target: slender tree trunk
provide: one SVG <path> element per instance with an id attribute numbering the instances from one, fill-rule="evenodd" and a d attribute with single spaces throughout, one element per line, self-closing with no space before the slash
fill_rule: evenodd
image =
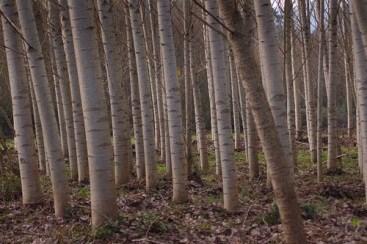
<path id="1" fill-rule="evenodd" d="M 257 137 L 255 125 L 253 116 L 251 110 L 249 106 L 246 106 L 246 117 L 247 137 L 247 151 L 249 167 L 249 176 L 250 180 L 252 180 L 256 179 L 259 175 L 259 166 L 257 154 Z"/>
<path id="2" fill-rule="evenodd" d="M 217 118 L 216 114 L 215 93 L 213 79 L 213 74 L 211 58 L 210 49 L 210 44 L 208 32 L 208 29 L 205 25 L 203 29 L 204 48 L 206 64 L 207 77 L 208 87 L 209 99 L 210 107 L 211 133 L 212 139 L 214 146 L 215 157 L 216 173 L 217 175 L 221 175 L 221 165 L 220 156 L 219 143 L 217 129 Z"/>
<path id="3" fill-rule="evenodd" d="M 72 180 L 77 180 L 78 178 L 77 164 L 75 139 L 73 119 L 70 89 L 67 70 L 65 54 L 64 52 L 62 38 L 60 38 L 61 34 L 61 29 L 59 13 L 57 6 L 52 3 L 48 2 L 49 7 L 50 34 L 52 46 L 54 53 L 57 75 L 59 79 L 61 97 L 63 113 L 65 121 L 66 131 L 66 135 L 68 151 L 68 157 L 70 169 L 70 175 Z"/>
<path id="4" fill-rule="evenodd" d="M 295 167 L 297 163 L 297 152 L 295 138 L 295 124 L 294 117 L 295 119 L 294 102 L 294 95 L 293 91 L 294 87 L 294 78 L 293 74 L 294 74 L 292 63 L 292 55 L 291 51 L 293 47 L 292 46 L 292 40 L 291 42 L 293 27 L 293 8 L 291 0 L 286 0 L 285 3 L 285 45 L 284 43 L 285 51 L 285 79 L 286 83 L 287 107 L 287 121 L 290 146 L 292 152 L 293 158 L 292 158 L 294 166 Z"/>
<path id="5" fill-rule="evenodd" d="M 296 57 L 297 57 L 295 52 L 296 46 L 295 48 L 296 43 L 295 30 L 292 30 L 291 35 L 291 50 L 292 68 L 293 86 L 294 108 L 295 118 L 294 116 L 295 126 L 295 138 L 297 139 L 301 139 L 302 135 L 302 124 L 301 105 L 301 99 L 300 92 L 301 94 L 300 87 L 300 80 L 296 72 Z"/>
<path id="6" fill-rule="evenodd" d="M 4 39 L 4 44 L 7 48 L 5 48 L 8 67 L 12 105 L 15 135 L 15 147 L 18 155 L 22 192 L 22 201 L 24 205 L 39 203 L 41 200 L 41 192 L 37 165 L 32 122 L 32 114 L 28 88 L 28 84 L 23 55 L 21 55 L 22 45 L 18 35 L 9 21 L 9 19 L 13 23 L 17 23 L 17 13 L 13 1 L 5 0 L 0 1 L 0 7 L 3 15 L 2 20 L 2 24 Z M 34 114 L 35 118 L 38 114 Z"/>
<path id="7" fill-rule="evenodd" d="M 228 210 L 234 210 L 237 206 L 238 201 L 236 171 L 234 159 L 234 149 L 233 144 L 231 123 L 230 106 L 228 92 L 226 86 L 228 86 L 229 82 L 226 75 L 225 58 L 225 45 L 223 37 L 214 30 L 209 28 L 209 37 L 213 76 L 213 81 L 215 92 L 215 98 L 218 134 L 222 174 L 223 188 L 224 208 Z M 215 28 L 219 28 L 219 24 L 213 16 L 218 18 L 219 16 L 217 1 L 212 0 L 205 1 L 207 11 L 212 13 L 207 15 L 207 22 Z"/>
<path id="8" fill-rule="evenodd" d="M 113 29 L 114 23 L 112 10 L 113 8 L 110 0 L 98 0 L 97 2 L 99 18 L 101 25 L 101 33 L 104 51 L 107 74 L 108 88 L 110 101 L 112 121 L 113 144 L 115 173 L 115 183 L 117 186 L 128 183 L 129 177 L 129 166 L 130 162 L 128 150 L 130 145 L 130 141 L 128 130 L 129 130 L 128 125 L 124 119 L 127 115 L 123 108 L 127 105 L 127 97 L 123 94 L 122 81 L 122 74 L 119 66 L 118 49 L 116 37 Z"/>
<path id="9" fill-rule="evenodd" d="M 64 48 L 67 67 L 68 75 L 70 82 L 71 98 L 73 115 L 73 119 L 75 138 L 77 160 L 78 174 L 78 180 L 80 183 L 87 182 L 89 177 L 88 174 L 88 158 L 86 140 L 84 121 L 78 77 L 77 69 L 76 64 L 74 47 L 71 28 L 70 23 L 70 19 L 67 4 L 67 0 L 59 0 L 60 5 L 63 6 L 60 10 L 60 15 L 62 32 L 63 44 Z"/>
<path id="10" fill-rule="evenodd" d="M 259 41 L 260 58 L 262 70 L 262 77 L 265 83 L 266 83 L 268 100 L 277 129 L 279 139 L 286 159 L 291 170 L 291 175 L 294 168 L 293 155 L 287 123 L 286 98 L 284 91 L 284 78 L 282 74 L 281 66 L 280 53 L 277 48 L 277 40 L 274 25 L 270 24 L 273 18 L 272 15 L 267 15 L 268 8 L 260 5 L 260 4 L 265 4 L 266 1 L 256 1 L 255 4 L 256 16 Z"/>
<path id="11" fill-rule="evenodd" d="M 153 0 L 149 0 L 149 8 L 150 26 L 152 42 L 153 52 L 153 56 L 154 70 L 156 86 L 156 94 L 152 94 L 157 97 L 158 117 L 160 129 L 160 148 L 161 160 L 165 162 L 165 134 L 164 129 L 165 131 L 164 117 L 163 98 L 162 85 L 163 87 L 162 80 L 162 71 L 160 65 L 159 42 L 156 29 L 157 27 L 157 18 L 154 18 L 155 15 L 152 13 L 157 9 L 155 9 Z"/>
<path id="12" fill-rule="evenodd" d="M 27 1 L 17 0 L 16 2 L 22 34 L 26 41 L 26 50 L 34 89 L 41 121 L 43 135 L 47 158 L 50 165 L 50 170 L 54 201 L 55 214 L 59 217 L 63 217 L 68 203 L 68 187 L 65 175 L 65 165 L 64 163 L 60 138 L 58 131 L 55 113 L 54 113 L 44 61 L 42 53 L 42 49 L 39 41 L 38 34 L 32 7 L 32 1 Z"/>
<path id="13" fill-rule="evenodd" d="M 31 96 L 32 108 L 33 114 L 33 118 L 35 130 L 35 134 L 37 147 L 37 151 L 39 166 L 40 171 L 43 173 L 47 173 L 46 170 L 47 165 L 46 164 L 46 157 L 43 139 L 42 133 L 42 129 L 41 125 L 39 112 L 37 106 L 37 104 L 33 88 L 31 83 L 31 79 L 29 71 L 27 68 L 29 66 L 26 66 L 27 78 L 29 82 L 28 83 L 29 88 Z"/>
<path id="14" fill-rule="evenodd" d="M 239 95 L 240 111 L 242 125 L 243 131 L 243 138 L 244 146 L 245 156 L 248 162 L 249 162 L 248 147 L 248 136 L 247 136 L 249 131 L 247 125 L 247 113 L 246 111 L 248 106 L 247 105 L 246 96 L 241 80 L 239 79 L 240 77 L 238 73 L 238 71 L 236 68 L 237 72 L 238 82 L 239 91 Z"/>
<path id="15" fill-rule="evenodd" d="M 130 21 L 127 15 L 125 19 L 126 21 L 126 32 L 128 47 L 129 68 L 130 82 L 131 98 L 132 110 L 133 124 L 135 143 L 135 154 L 137 178 L 142 180 L 145 176 L 144 155 L 144 144 L 142 126 L 141 110 L 139 96 L 139 88 L 136 68 L 136 64 L 134 50 L 134 46 L 131 33 Z"/>
<path id="16" fill-rule="evenodd" d="M 129 11 L 131 20 L 132 34 L 134 45 L 135 54 L 138 78 L 140 99 L 142 115 L 143 134 L 144 146 L 145 165 L 146 187 L 147 191 L 154 187 L 156 179 L 155 153 L 154 138 L 154 124 L 152 98 L 148 74 L 148 68 L 146 64 L 146 54 L 144 45 L 143 34 L 141 26 L 141 21 L 139 13 L 139 2 L 137 1 L 129 0 Z"/>
<path id="17" fill-rule="evenodd" d="M 330 1 L 329 6 L 330 15 L 329 22 L 329 32 L 328 41 L 329 45 L 328 49 L 329 63 L 329 79 L 326 86 L 328 95 L 327 97 L 328 101 L 327 105 L 328 117 L 328 155 L 327 166 L 329 170 L 334 170 L 338 167 L 337 162 L 337 131 L 336 108 L 336 86 L 335 82 L 337 81 L 338 77 L 336 70 L 337 66 L 336 59 L 338 45 L 337 40 L 337 23 L 338 1 Z"/>
<path id="18" fill-rule="evenodd" d="M 294 182 L 290 172 L 289 165 L 285 159 L 286 156 L 281 145 L 276 126 L 272 116 L 268 117 L 271 112 L 270 107 L 267 101 L 264 90 L 256 72 L 255 55 L 253 52 L 253 45 L 250 41 L 254 34 L 254 30 L 244 23 L 251 20 L 253 13 L 248 14 L 246 19 L 244 20 L 237 9 L 236 1 L 221 0 L 219 2 L 224 22 L 229 29 L 238 31 L 241 35 L 228 34 L 228 38 L 235 57 L 236 67 L 238 67 L 241 79 L 246 90 L 247 97 L 254 116 L 255 122 L 264 151 L 266 160 L 271 173 L 271 178 L 276 200 L 278 205 L 285 236 L 286 243 L 306 243 L 306 237 L 303 228 L 302 220 L 296 194 L 294 187 Z M 273 25 L 272 12 L 270 1 L 263 0 L 259 1 L 257 0 L 253 2 L 259 7 L 265 8 L 263 17 L 269 20 L 266 24 Z M 260 11 L 255 14 L 259 15 Z"/>
<path id="19" fill-rule="evenodd" d="M 316 106 L 315 99 L 316 101 L 315 90 L 315 85 L 311 78 L 311 62 L 310 58 L 311 56 L 310 33 L 310 18 L 307 7 L 308 0 L 299 0 L 298 2 L 301 19 L 302 32 L 303 48 L 304 70 L 305 97 L 306 101 L 306 116 L 307 124 L 308 138 L 311 156 L 312 163 L 316 163 L 317 159 L 316 144 Z"/>
<path id="20" fill-rule="evenodd" d="M 115 192 L 113 172 L 113 156 L 110 133 L 109 121 L 107 115 L 107 105 L 102 84 L 102 79 L 100 67 L 100 58 L 98 54 L 96 29 L 94 25 L 92 2 L 91 0 L 82 1 L 74 0 L 68 0 L 71 25 L 73 37 L 78 74 L 85 126 L 87 144 L 89 167 L 91 195 L 92 221 L 93 228 L 99 227 L 115 216 Z"/>
<path id="21" fill-rule="evenodd" d="M 178 202 L 186 201 L 188 196 L 187 191 L 187 164 L 185 157 L 182 119 L 181 102 L 179 91 L 179 86 L 176 71 L 176 57 L 173 38 L 171 11 L 170 0 L 158 0 L 157 4 L 161 49 L 164 70 L 167 105 L 168 121 L 170 145 L 172 169 L 173 191 L 173 201 Z"/>
<path id="22" fill-rule="evenodd" d="M 321 124 L 322 120 L 321 120 L 322 92 L 324 82 L 323 63 L 324 38 L 324 0 L 318 0 L 317 5 L 318 3 L 318 13 L 319 13 L 318 17 L 319 25 L 318 29 L 319 35 L 319 54 L 318 61 L 319 59 L 318 68 L 318 72 L 317 95 L 317 180 L 319 184 L 321 181 L 321 167 L 322 145 L 322 137 Z"/>
<path id="23" fill-rule="evenodd" d="M 156 93 L 156 77 L 154 64 L 153 64 L 151 55 L 150 55 L 146 57 L 146 59 L 148 70 L 148 76 L 149 78 L 152 97 L 152 100 L 154 123 L 155 148 L 158 152 L 160 148 L 160 129 L 158 115 L 158 109 Z M 143 38 L 145 42 L 145 49 L 146 53 L 150 53 L 152 50 L 152 46 L 150 40 L 149 31 L 146 30 L 149 29 L 150 25 L 150 18 L 146 18 L 146 11 L 145 9 L 149 6 L 146 6 L 147 2 L 146 0 L 143 0 L 140 6 L 141 12 L 142 26 L 143 34 Z"/>
<path id="24" fill-rule="evenodd" d="M 233 55 L 232 55 L 230 51 L 229 56 L 229 64 L 231 80 L 231 84 L 232 104 L 233 117 L 234 137 L 234 146 L 235 150 L 239 150 L 240 148 L 240 121 L 239 100 L 239 93 L 236 68 L 235 68 Z"/>
<path id="25" fill-rule="evenodd" d="M 199 80 L 195 77 L 194 70 L 195 65 L 194 61 L 193 48 L 194 43 L 190 41 L 189 46 L 189 56 L 191 83 L 192 81 L 193 97 L 195 117 L 196 132 L 200 162 L 200 166 L 202 171 L 206 172 L 209 166 L 208 157 L 208 153 L 206 131 L 202 103 L 200 89 L 200 85 Z"/>
<path id="26" fill-rule="evenodd" d="M 192 174 L 191 173 L 193 161 L 192 150 L 191 142 L 192 144 L 192 123 L 193 93 L 191 77 L 189 51 L 191 39 L 191 32 L 190 28 L 191 22 L 190 10 L 191 6 L 191 2 L 192 1 L 188 0 L 183 1 L 184 17 L 184 74 L 185 96 L 185 139 L 185 148 L 187 161 L 187 165 L 188 175 Z"/>

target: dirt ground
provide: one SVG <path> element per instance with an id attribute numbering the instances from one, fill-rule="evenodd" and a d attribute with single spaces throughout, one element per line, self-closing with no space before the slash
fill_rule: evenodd
<path id="1" fill-rule="evenodd" d="M 203 175 L 195 174 L 191 176 L 189 184 L 190 200 L 185 204 L 172 204 L 171 199 L 171 180 L 164 178 L 164 164 L 158 164 L 158 171 L 161 176 L 156 190 L 148 194 L 144 190 L 144 183 L 135 180 L 118 190 L 118 216 L 107 225 L 92 233 L 90 223 L 89 190 L 87 185 L 81 186 L 71 182 L 71 206 L 65 219 L 54 218 L 49 180 L 42 175 L 42 183 L 44 194 L 43 204 L 35 206 L 22 207 L 19 187 L 5 186 L 5 184 L 18 184 L 16 177 L 2 177 L 1 187 L 9 187 L 8 195 L 0 198 L 0 243 L 282 243 L 281 227 L 277 207 L 273 200 L 273 194 L 266 186 L 265 166 L 261 154 L 261 177 L 255 182 L 248 182 L 248 167 L 242 152 L 236 152 L 235 156 L 237 165 L 240 202 L 238 211 L 229 213 L 222 209 L 221 182 L 214 172 L 214 159 L 212 153 L 210 157 L 212 166 L 210 173 Z M 298 168 L 296 175 L 297 192 L 302 210 L 306 232 L 310 243 L 367 243 L 367 208 L 365 203 L 364 188 L 358 168 L 356 148 L 343 148 L 341 159 L 343 170 L 331 174 L 326 172 L 319 185 L 316 180 L 315 167 L 310 164 L 309 156 L 305 149 L 299 149 Z M 14 170 L 8 165 L 16 165 L 15 155 L 2 157 L 2 176 L 6 170 Z"/>

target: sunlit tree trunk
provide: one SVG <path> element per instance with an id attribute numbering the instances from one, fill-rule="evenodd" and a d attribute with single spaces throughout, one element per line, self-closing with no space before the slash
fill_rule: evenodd
<path id="1" fill-rule="evenodd" d="M 281 67 L 280 53 L 277 47 L 277 40 L 274 25 L 269 23 L 274 17 L 267 15 L 268 8 L 262 7 L 259 3 L 265 4 L 266 1 L 260 1 L 255 3 L 256 16 L 259 41 L 260 58 L 262 70 L 262 77 L 263 81 L 266 85 L 266 92 L 269 104 L 270 105 L 275 124 L 277 128 L 278 135 L 284 154 L 292 174 L 292 169 L 294 168 L 293 155 L 290 140 L 287 120 L 286 97 L 284 91 L 284 79 Z"/>
<path id="2" fill-rule="evenodd" d="M 88 181 L 88 160 L 86 140 L 84 121 L 81 100 L 78 76 L 77 71 L 74 48 L 71 29 L 70 23 L 70 19 L 67 4 L 67 0 L 59 0 L 60 5 L 63 6 L 60 10 L 60 16 L 62 32 L 63 44 L 65 53 L 68 75 L 69 75 L 71 95 L 74 128 L 76 149 L 78 170 L 78 182 L 84 182 Z"/>
<path id="3" fill-rule="evenodd" d="M 18 156 L 22 193 L 22 201 L 24 205 L 38 203 L 42 201 L 41 196 L 41 192 L 37 164 L 32 122 L 32 110 L 29 97 L 28 83 L 27 78 L 24 59 L 22 55 L 22 46 L 19 35 L 9 21 L 13 23 L 17 23 L 17 13 L 14 5 L 14 1 L 2 0 L 0 3 L 0 7 L 3 15 L 1 19 L 4 38 L 4 44 L 7 48 L 5 49 L 9 76 L 13 115 L 15 135 L 15 146 Z M 35 118 L 38 115 L 34 114 Z"/>
<path id="4" fill-rule="evenodd" d="M 107 115 L 107 105 L 102 84 L 102 77 L 100 67 L 100 58 L 98 54 L 96 29 L 94 25 L 93 10 L 91 0 L 82 1 L 76 0 L 68 0 L 71 26 L 72 30 L 78 74 L 85 126 L 88 154 L 91 196 L 92 222 L 93 229 L 106 223 L 111 218 L 115 218 L 115 189 L 113 173 L 113 156 L 110 133 L 109 121 Z"/>
<path id="5" fill-rule="evenodd" d="M 130 162 L 128 150 L 130 145 L 129 130 L 128 125 L 124 119 L 127 115 L 124 111 L 124 107 L 128 103 L 126 94 L 123 93 L 122 82 L 122 73 L 120 68 L 120 64 L 117 51 L 119 47 L 116 38 L 113 28 L 114 24 L 113 19 L 112 4 L 110 0 L 98 0 L 97 2 L 99 18 L 101 25 L 101 34 L 104 51 L 107 74 L 108 87 L 111 110 L 112 122 L 113 145 L 115 172 L 115 181 L 116 185 L 119 185 L 127 183 L 129 179 L 129 166 Z"/>
<path id="6" fill-rule="evenodd" d="M 235 58 L 236 66 L 239 70 L 240 77 L 246 90 L 247 97 L 254 116 L 256 126 L 262 145 L 267 163 L 271 173 L 271 178 L 276 201 L 280 214 L 286 241 L 288 243 L 306 243 L 306 239 L 301 216 L 294 187 L 294 183 L 286 156 L 284 152 L 278 136 L 276 125 L 271 115 L 271 110 L 269 105 L 261 82 L 259 82 L 258 75 L 256 68 L 254 48 L 253 43 L 249 40 L 255 35 L 254 30 L 244 23 L 251 20 L 253 13 L 248 14 L 246 19 L 244 20 L 237 9 L 236 1 L 221 0 L 219 2 L 224 22 L 229 29 L 238 31 L 242 35 L 227 34 Z M 254 0 L 256 7 L 256 16 L 260 15 L 267 21 L 257 23 L 270 25 L 269 29 L 270 33 L 274 34 L 273 14 L 270 1 L 264 0 Z M 277 52 L 272 55 L 276 56 Z"/>
<path id="7" fill-rule="evenodd" d="M 168 121 L 170 145 L 172 169 L 173 193 L 173 201 L 178 202 L 186 201 L 188 197 L 187 190 L 187 163 L 185 157 L 182 118 L 181 103 L 179 87 L 176 71 L 176 57 L 173 36 L 170 0 L 158 0 L 157 4 L 160 42 L 161 46 L 162 61 L 164 67 L 164 71 L 167 106 Z"/>
<path id="8" fill-rule="evenodd" d="M 233 145 L 230 106 L 228 92 L 226 87 L 230 84 L 226 73 L 225 60 L 226 58 L 224 38 L 214 30 L 210 28 L 208 31 L 209 35 L 210 48 L 213 76 L 213 81 L 215 92 L 215 98 L 216 110 L 220 155 L 222 175 L 223 187 L 224 208 L 228 210 L 236 209 L 238 200 L 236 171 L 234 159 L 234 149 Z M 215 28 L 219 28 L 219 24 L 213 16 L 218 18 L 219 16 L 217 1 L 213 0 L 207 0 L 205 3 L 206 8 L 211 14 L 207 16 L 207 22 Z"/>
<path id="9" fill-rule="evenodd" d="M 38 37 L 38 33 L 33 12 L 32 1 L 27 1 L 17 0 L 16 3 L 19 16 L 19 20 L 23 37 L 27 40 L 26 47 L 26 52 L 30 68 L 32 83 L 34 89 L 41 121 L 43 135 L 47 158 L 50 165 L 50 170 L 53 194 L 54 198 L 54 206 L 56 216 L 60 217 L 64 216 L 68 201 L 68 187 L 65 174 L 65 167 L 59 133 L 50 93 L 42 50 Z"/>
<path id="10" fill-rule="evenodd" d="M 328 132 L 328 153 L 327 166 L 329 170 L 335 170 L 337 167 L 337 129 L 336 106 L 336 84 L 338 77 L 336 70 L 337 66 L 337 50 L 338 46 L 337 37 L 337 25 L 338 1 L 330 1 L 329 4 L 330 17 L 329 19 L 328 44 L 329 72 L 329 78 L 326 83 L 327 95 Z"/>
<path id="11" fill-rule="evenodd" d="M 154 125 L 153 110 L 151 89 L 148 74 L 148 68 L 146 62 L 146 55 L 143 36 L 142 24 L 139 12 L 139 1 L 129 0 L 129 10 L 132 30 L 132 34 L 134 45 L 138 79 L 140 100 L 142 115 L 143 136 L 144 146 L 145 167 L 146 185 L 146 189 L 149 190 L 155 185 L 156 177 L 154 134 Z"/>
<path id="12" fill-rule="evenodd" d="M 136 67 L 134 48 L 133 42 L 131 34 L 130 20 L 129 20 L 128 15 L 125 19 L 126 23 L 126 32 L 128 47 L 129 70 L 130 80 L 131 101 L 132 109 L 133 124 L 135 143 L 135 157 L 136 163 L 135 161 L 137 176 L 138 179 L 144 179 L 145 175 L 144 154 L 144 146 L 142 126 L 141 110 L 139 96 L 139 88 Z"/>

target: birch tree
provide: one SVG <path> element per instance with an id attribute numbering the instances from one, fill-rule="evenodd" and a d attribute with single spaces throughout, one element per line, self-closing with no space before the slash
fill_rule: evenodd
<path id="1" fill-rule="evenodd" d="M 53 109 L 53 105 L 49 88 L 42 50 L 38 36 L 38 31 L 36 25 L 31 1 L 27 1 L 17 0 L 16 3 L 22 35 L 27 41 L 25 44 L 27 57 L 29 64 L 33 87 L 34 89 L 42 127 L 42 131 L 48 163 L 50 164 L 50 170 L 53 194 L 54 202 L 55 215 L 59 217 L 63 217 L 68 203 L 68 186 L 66 180 L 62 148 L 58 131 L 55 113 Z"/>
<path id="2" fill-rule="evenodd" d="M 15 135 L 15 146 L 18 156 L 22 193 L 22 201 L 24 205 L 34 204 L 41 202 L 41 191 L 37 166 L 36 154 L 33 135 L 32 116 L 31 106 L 29 96 L 28 84 L 25 67 L 25 63 L 22 54 L 22 44 L 16 31 L 9 21 L 13 23 L 17 23 L 17 12 L 13 1 L 7 0 L 2 0 L 0 3 L 0 8 L 3 15 L 1 18 L 4 38 L 4 44 L 7 48 L 5 49 L 7 62 L 10 85 Z"/>
<path id="3" fill-rule="evenodd" d="M 173 202 L 182 202 L 186 201 L 188 197 L 187 190 L 187 163 L 185 158 L 182 117 L 181 104 L 179 86 L 176 71 L 176 57 L 173 39 L 173 36 L 170 1 L 168 0 L 158 0 L 157 4 L 159 31 L 160 43 L 162 59 L 162 63 L 164 67 L 164 71 L 166 95 L 168 122 L 169 136 L 172 170 L 173 192 Z"/>
<path id="4" fill-rule="evenodd" d="M 115 189 L 113 173 L 113 155 L 110 137 L 109 121 L 107 117 L 107 108 L 106 99 L 103 91 L 100 61 L 101 61 L 97 51 L 97 40 L 93 9 L 91 0 L 82 1 L 74 0 L 68 0 L 69 9 L 75 52 L 83 111 L 86 135 L 89 166 L 91 197 L 92 223 L 93 228 L 99 227 L 115 216 Z"/>

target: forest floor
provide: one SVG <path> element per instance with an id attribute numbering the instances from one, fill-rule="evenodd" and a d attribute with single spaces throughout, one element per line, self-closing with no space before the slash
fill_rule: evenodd
<path id="1" fill-rule="evenodd" d="M 148 194 L 144 190 L 144 183 L 134 180 L 126 186 L 120 188 L 117 202 L 119 215 L 107 225 L 91 233 L 90 216 L 89 188 L 72 182 L 71 207 L 65 220 L 54 218 L 50 181 L 43 175 L 42 180 L 44 195 L 43 204 L 24 208 L 21 203 L 19 178 L 17 178 L 15 154 L 11 153 L 0 158 L 0 189 L 3 194 L 0 198 L 0 243 L 282 243 L 281 228 L 278 212 L 273 200 L 273 194 L 266 186 L 266 179 L 263 156 L 259 156 L 261 163 L 261 177 L 255 182 L 248 182 L 248 168 L 242 152 L 236 152 L 240 206 L 236 212 L 230 213 L 222 209 L 221 184 L 214 171 L 214 156 L 210 154 L 211 171 L 204 175 L 193 174 L 189 183 L 190 201 L 185 204 L 175 204 L 171 202 L 171 182 L 164 177 L 165 169 L 163 164 L 158 164 L 158 171 L 161 176 L 156 190 Z M 343 147 L 341 161 L 343 170 L 333 174 L 324 175 L 319 185 L 316 180 L 315 167 L 311 165 L 309 155 L 305 148 L 300 144 L 296 177 L 297 191 L 308 238 L 311 243 L 367 243 L 367 209 L 364 198 L 364 188 L 358 168 L 356 147 Z"/>

